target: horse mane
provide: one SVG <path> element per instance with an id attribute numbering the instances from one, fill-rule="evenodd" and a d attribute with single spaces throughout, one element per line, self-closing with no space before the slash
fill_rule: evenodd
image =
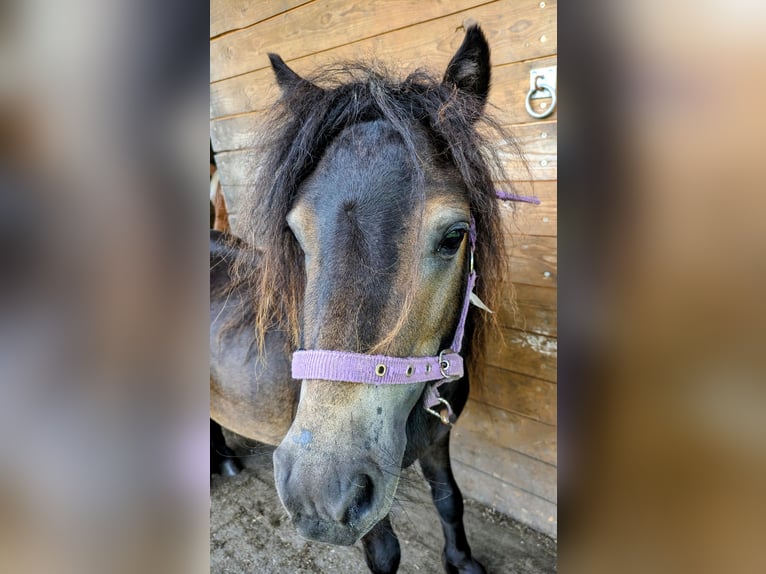
<path id="1" fill-rule="evenodd" d="M 232 271 L 232 285 L 251 295 L 252 314 L 241 319 L 255 323 L 256 347 L 262 350 L 266 332 L 275 329 L 288 333 L 292 351 L 300 345 L 300 321 L 305 283 L 303 253 L 286 222 L 286 217 L 296 201 L 301 183 L 312 173 L 330 144 L 345 128 L 361 122 L 383 120 L 392 126 L 401 138 L 415 166 L 416 192 L 424 197 L 424 174 L 417 148 L 417 126 L 424 129 L 439 157 L 456 168 L 463 180 L 477 232 L 475 261 L 479 276 L 475 292 L 492 309 L 498 310 L 501 302 L 500 284 L 506 275 L 507 259 L 495 182 L 507 182 L 495 144 L 502 141 L 519 151 L 516 142 L 498 123 L 485 113 L 479 99 L 419 68 L 399 81 L 378 64 L 340 63 L 322 68 L 302 82 L 286 90 L 268 114 L 258 140 L 252 164 L 255 168 L 248 196 L 244 201 L 239 233 L 252 248 L 240 250 Z M 495 315 L 475 311 L 472 320 L 471 335 L 465 346 L 475 359 L 484 347 L 483 340 L 496 325 Z M 256 248 L 261 252 L 256 265 Z"/>

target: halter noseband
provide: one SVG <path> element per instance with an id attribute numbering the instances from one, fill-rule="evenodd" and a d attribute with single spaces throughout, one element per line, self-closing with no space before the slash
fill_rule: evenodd
<path id="1" fill-rule="evenodd" d="M 440 419 L 444 424 L 451 425 L 457 419 L 448 401 L 439 395 L 439 387 L 447 382 L 464 377 L 464 360 L 460 354 L 468 311 L 471 302 L 486 309 L 473 291 L 477 275 L 474 266 L 476 231 L 472 217 L 469 232 L 469 273 L 459 319 L 451 346 L 441 351 L 437 356 L 425 357 L 397 357 L 328 350 L 297 350 L 292 355 L 292 378 L 297 379 L 315 379 L 377 385 L 408 384 L 431 382 L 424 392 L 423 401 L 425 410 Z M 496 192 L 500 199 L 539 204 L 538 198 Z M 440 404 L 446 405 L 446 412 L 437 413 L 434 408 Z"/>

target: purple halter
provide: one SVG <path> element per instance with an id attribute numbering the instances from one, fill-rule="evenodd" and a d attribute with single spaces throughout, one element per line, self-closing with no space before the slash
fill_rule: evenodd
<path id="1" fill-rule="evenodd" d="M 476 230 L 472 217 L 469 232 L 469 273 L 459 319 L 451 346 L 441 351 L 437 356 L 425 357 L 397 357 L 328 350 L 297 350 L 292 355 L 292 378 L 297 379 L 314 379 L 378 385 L 432 383 L 426 389 L 423 399 L 425 410 L 437 417 L 445 424 L 451 425 L 457 420 L 450 404 L 439 395 L 439 387 L 444 383 L 464 377 L 464 362 L 461 353 L 465 324 L 477 275 L 474 266 L 474 256 L 476 237 Z M 540 199 L 498 192 L 499 199 L 511 200 L 539 204 Z M 447 407 L 440 414 L 433 409 L 441 403 Z"/>

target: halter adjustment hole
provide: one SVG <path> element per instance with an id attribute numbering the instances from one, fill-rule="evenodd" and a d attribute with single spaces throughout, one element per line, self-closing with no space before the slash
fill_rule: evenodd
<path id="1" fill-rule="evenodd" d="M 406 370 L 405 375 L 408 377 L 412 376 L 415 370 L 413 365 L 408 365 L 407 369 Z"/>
<path id="2" fill-rule="evenodd" d="M 429 374 L 432 368 L 430 363 L 428 363 L 427 365 L 426 363 L 425 372 Z"/>
<path id="3" fill-rule="evenodd" d="M 382 377 L 386 374 L 387 368 L 385 364 L 381 363 L 376 366 L 375 373 L 377 376 Z"/>

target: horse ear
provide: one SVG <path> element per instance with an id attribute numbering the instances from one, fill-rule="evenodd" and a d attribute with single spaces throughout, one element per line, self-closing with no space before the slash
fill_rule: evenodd
<path id="1" fill-rule="evenodd" d="M 467 28 L 463 42 L 448 65 L 442 82 L 454 85 L 460 90 L 470 94 L 479 99 L 482 106 L 486 103 L 490 85 L 490 52 L 489 45 L 485 36 L 478 25 L 472 25 Z"/>
<path id="2" fill-rule="evenodd" d="M 309 89 L 313 91 L 321 91 L 321 89 L 310 82 L 301 77 L 288 66 L 279 55 L 272 53 L 267 54 L 278 83 L 284 94 L 299 88 Z"/>

